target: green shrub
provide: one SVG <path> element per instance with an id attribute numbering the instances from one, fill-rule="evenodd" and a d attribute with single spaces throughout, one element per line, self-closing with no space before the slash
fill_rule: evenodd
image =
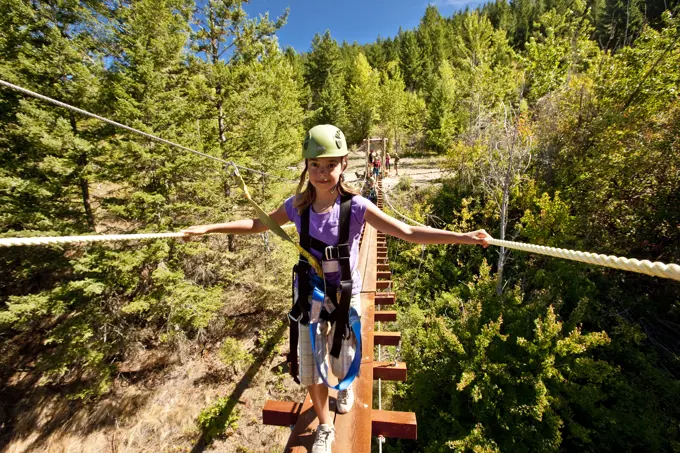
<path id="1" fill-rule="evenodd" d="M 240 411 L 236 407 L 237 400 L 227 397 L 220 397 L 212 405 L 202 411 L 199 415 L 197 421 L 198 426 L 202 430 L 204 439 L 208 445 L 217 437 L 224 435 L 229 430 L 235 430 L 239 427 L 237 423 L 240 417 Z"/>
<path id="2" fill-rule="evenodd" d="M 240 340 L 230 337 L 226 337 L 219 351 L 220 360 L 226 365 L 232 367 L 234 373 L 238 373 L 241 368 L 246 366 L 253 361 L 253 357 L 243 346 Z"/>

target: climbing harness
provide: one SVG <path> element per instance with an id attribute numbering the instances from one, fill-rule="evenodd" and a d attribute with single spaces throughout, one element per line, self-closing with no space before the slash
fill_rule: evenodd
<path id="1" fill-rule="evenodd" d="M 309 254 L 313 248 L 324 256 L 322 269 L 328 272 L 336 272 L 340 270 L 341 276 L 340 285 L 336 287 L 323 280 L 323 273 L 316 271 L 317 276 L 309 277 L 310 265 L 307 255 L 301 254 L 299 261 L 293 270 L 293 305 L 289 314 L 290 326 L 290 351 L 288 357 L 292 377 L 299 383 L 298 347 L 299 335 L 299 324 L 309 326 L 311 343 L 317 369 L 325 384 L 330 387 L 326 378 L 328 372 L 323 367 L 325 363 L 325 348 L 321 348 L 318 352 L 316 346 L 321 320 L 335 326 L 330 355 L 336 358 L 340 355 L 343 340 L 348 327 L 357 339 L 358 345 L 352 365 L 349 371 L 339 384 L 346 388 L 358 373 L 361 355 L 360 342 L 360 323 L 358 314 L 350 305 L 352 294 L 352 276 L 350 264 L 350 252 L 349 237 L 352 195 L 343 195 L 340 201 L 339 241 L 335 246 L 326 244 L 309 234 L 310 207 L 304 210 L 301 216 L 300 239 L 300 247 Z M 312 304 L 310 307 L 309 299 L 310 293 L 312 297 Z M 323 353 L 323 358 L 317 357 Z M 295 282 L 297 280 L 297 292 Z"/>

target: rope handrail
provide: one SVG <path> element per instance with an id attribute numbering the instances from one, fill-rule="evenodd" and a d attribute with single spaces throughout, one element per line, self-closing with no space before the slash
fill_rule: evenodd
<path id="1" fill-rule="evenodd" d="M 163 233 L 120 234 L 104 235 L 63 236 L 43 237 L 29 237 L 7 238 L 0 238 L 0 247 L 25 246 L 76 243 L 92 242 L 115 241 L 143 240 L 150 239 L 171 238 L 186 237 L 191 236 L 181 232 L 165 232 Z M 296 226 L 291 223 L 283 226 L 280 228 L 290 228 Z M 221 233 L 208 233 L 211 234 L 223 234 Z"/>
<path id="2" fill-rule="evenodd" d="M 385 190 L 380 187 L 379 188 L 376 182 L 376 188 L 383 194 L 384 198 L 385 201 L 392 210 L 394 212 L 399 216 L 404 219 L 416 225 L 428 228 L 430 228 L 430 227 L 424 224 L 414 220 L 404 215 L 394 208 L 394 207 L 390 202 L 388 198 L 387 193 Z"/>
<path id="3" fill-rule="evenodd" d="M 232 165 L 243 170 L 278 179 L 285 181 L 295 181 L 293 180 L 288 180 L 284 178 L 240 165 L 233 162 L 195 150 L 174 142 L 161 138 L 154 135 L 95 114 L 60 101 L 54 99 L 0 79 L 0 84 L 6 87 L 22 93 L 53 104 L 101 121 L 145 137 L 151 140 L 181 149 L 188 152 L 228 165 Z"/>
<path id="4" fill-rule="evenodd" d="M 640 260 L 601 254 L 530 244 L 494 239 L 489 239 L 489 244 L 527 252 L 534 253 L 607 267 L 676 280 L 680 281 L 680 265 L 672 263 L 668 264 L 660 262 L 652 262 L 648 260 Z"/>

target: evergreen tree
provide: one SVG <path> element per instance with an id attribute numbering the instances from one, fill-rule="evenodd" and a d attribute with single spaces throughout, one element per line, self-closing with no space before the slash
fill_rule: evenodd
<path id="1" fill-rule="evenodd" d="M 305 78 L 307 86 L 311 89 L 311 108 L 318 108 L 322 95 L 322 91 L 326 91 L 324 97 L 327 103 L 332 91 L 338 89 L 342 92 L 341 85 L 341 67 L 340 50 L 338 44 L 331 36 L 330 31 L 327 30 L 322 37 L 317 33 L 313 38 L 310 51 L 307 56 L 305 64 Z M 334 85 L 333 89 L 327 88 L 329 78 L 334 80 L 329 84 Z M 331 96 L 337 96 L 333 92 Z"/>
<path id="2" fill-rule="evenodd" d="M 332 124 L 344 130 L 347 129 L 348 119 L 348 114 L 344 95 L 345 89 L 345 83 L 341 73 L 329 76 L 326 80 L 319 97 L 318 108 L 313 117 L 313 124 Z"/>
<path id="3" fill-rule="evenodd" d="M 354 69 L 354 74 L 350 85 L 349 92 L 348 115 L 349 127 L 346 134 L 349 141 L 353 143 L 359 143 L 363 139 L 368 137 L 374 124 L 378 119 L 378 113 L 380 90 L 380 86 L 379 73 L 371 67 L 363 53 L 359 53 L 355 60 Z"/>
<path id="4" fill-rule="evenodd" d="M 400 48 L 400 56 L 401 68 L 406 86 L 408 90 L 415 91 L 420 89 L 425 86 L 424 79 L 424 69 L 423 71 L 424 59 L 423 54 L 413 31 L 405 31 L 399 36 Z"/>
<path id="5" fill-rule="evenodd" d="M 389 73 L 382 73 L 382 84 L 380 90 L 380 117 L 386 128 L 390 137 L 391 148 L 395 152 L 400 152 L 400 142 L 399 138 L 403 127 L 408 120 L 406 116 L 406 98 L 405 85 L 400 72 L 397 62 L 392 62 Z"/>
<path id="6" fill-rule="evenodd" d="M 437 8 L 431 4 L 428 5 L 418 28 L 417 33 L 418 42 L 422 50 L 423 66 L 423 76 L 426 81 L 436 76 L 435 74 L 447 58 L 445 43 L 445 23 Z"/>
<path id="7" fill-rule="evenodd" d="M 224 86 L 225 73 L 231 63 L 251 61 L 277 47 L 274 33 L 286 23 L 288 10 L 274 22 L 270 21 L 267 14 L 260 19 L 249 19 L 243 8 L 243 0 L 203 0 L 197 3 L 196 20 L 197 29 L 194 33 L 195 51 L 206 56 L 206 66 L 203 70 L 207 77 L 208 85 L 215 93 L 209 98 L 216 110 L 219 142 L 224 145 L 227 126 L 225 122 L 223 104 L 229 95 Z"/>
<path id="8" fill-rule="evenodd" d="M 605 0 L 602 15 L 599 21 L 599 28 L 598 32 L 600 43 L 607 49 L 616 49 L 631 44 L 639 34 L 645 21 L 645 12 L 646 6 L 645 2 L 638 0 Z"/>
<path id="9" fill-rule="evenodd" d="M 460 115 L 457 111 L 457 106 L 459 103 L 459 91 L 452 67 L 447 61 L 441 65 L 428 106 L 427 135 L 427 145 L 438 152 L 447 152 L 457 134 L 461 133 L 461 122 Z"/>
<path id="10" fill-rule="evenodd" d="M 527 86 L 528 84 L 527 96 L 528 100 L 535 100 L 561 86 L 569 73 L 580 73 L 589 69 L 598 55 L 597 45 L 587 37 L 593 32 L 588 20 L 568 9 L 565 14 L 560 14 L 553 9 L 541 16 L 537 28 L 526 46 Z M 576 2 L 575 7 L 583 6 Z"/>
<path id="11" fill-rule="evenodd" d="M 3 89 L 0 93 L 4 102 L 0 114 L 3 122 L 13 125 L 3 129 L 1 139 L 7 148 L 22 151 L 2 153 L 0 174 L 4 182 L 0 193 L 2 229 L 71 232 L 93 231 L 95 227 L 95 216 L 90 193 L 92 174 L 91 160 L 98 152 L 91 140 L 99 124 L 74 113 Z M 87 3 L 79 4 L 55 2 L 44 2 L 32 4 L 17 1 L 0 19 L 0 25 L 5 31 L 0 38 L 0 53 L 3 63 L 0 67 L 1 78 L 86 110 L 97 110 L 99 94 L 99 78 L 104 70 L 101 56 L 97 49 L 101 42 L 91 31 L 95 24 L 99 13 Z"/>
<path id="12" fill-rule="evenodd" d="M 521 76 L 517 73 L 515 53 L 511 49 L 503 30 L 494 30 L 489 20 L 476 11 L 463 15 L 454 45 L 454 59 L 455 77 L 460 86 L 461 97 L 465 111 L 467 133 L 474 137 L 479 129 L 484 127 L 489 118 L 489 111 L 504 102 L 514 104 L 520 96 Z"/>

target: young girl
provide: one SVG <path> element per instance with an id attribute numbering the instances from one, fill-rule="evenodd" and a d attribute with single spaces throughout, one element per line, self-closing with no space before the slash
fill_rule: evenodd
<path id="1" fill-rule="evenodd" d="M 389 176 L 390 166 L 390 154 L 388 153 L 386 153 L 385 160 L 385 172 L 386 176 Z"/>
<path id="2" fill-rule="evenodd" d="M 373 172 L 374 178 L 378 179 L 380 173 L 381 163 L 380 158 L 378 155 L 375 159 L 374 157 L 373 166 Z"/>
<path id="3" fill-rule="evenodd" d="M 330 125 L 318 125 L 308 132 L 303 145 L 305 164 L 295 196 L 289 198 L 269 216 L 280 225 L 294 221 L 302 239 L 305 230 L 312 242 L 330 244 L 326 249 L 344 249 L 349 251 L 349 264 L 351 271 L 351 312 L 360 315 L 360 295 L 362 284 L 360 275 L 356 270 L 359 252 L 359 237 L 366 222 L 378 230 L 407 241 L 422 244 L 469 244 L 487 246 L 487 239 L 492 237 L 483 230 L 464 233 L 410 226 L 384 213 L 370 202 L 344 183 L 343 173 L 348 164 L 347 157 L 348 151 L 344 135 L 337 127 Z M 300 325 L 299 347 L 300 357 L 300 382 L 308 387 L 319 422 L 312 453 L 330 453 L 334 435 L 333 421 L 329 409 L 328 388 L 324 385 L 315 365 L 309 334 L 305 335 L 305 327 Z M 210 233 L 246 234 L 266 231 L 267 227 L 258 219 L 248 219 L 219 224 L 193 226 L 183 232 L 189 235 L 200 235 Z M 342 342 L 342 349 L 338 357 L 331 357 L 332 373 L 340 379 L 347 373 L 355 353 L 356 338 L 351 333 Z M 340 288 L 341 273 L 338 269 L 338 258 L 309 247 L 309 251 L 324 265 L 325 288 Z M 339 392 L 336 401 L 336 408 L 339 413 L 345 413 L 351 409 L 355 397 L 350 387 Z M 307 266 L 309 274 L 302 277 L 298 273 L 298 281 L 316 276 L 315 271 Z M 341 228 L 341 200 L 344 208 L 344 218 L 349 220 Z M 348 245 L 338 244 L 341 234 L 348 238 Z M 326 300 L 333 291 L 326 289 Z M 335 324 L 330 332 L 330 339 L 334 334 Z M 347 228 L 348 223 L 349 234 L 340 231 Z M 351 207 L 347 212 L 347 202 L 351 202 Z M 303 219 L 307 219 L 307 229 L 303 224 Z"/>

